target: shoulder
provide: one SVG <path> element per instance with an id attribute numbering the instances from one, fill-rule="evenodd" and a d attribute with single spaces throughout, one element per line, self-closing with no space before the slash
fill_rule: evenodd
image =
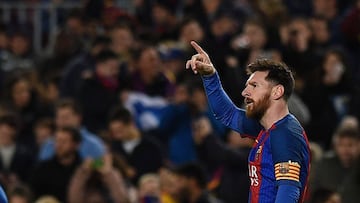
<path id="1" fill-rule="evenodd" d="M 156 147 L 156 148 L 160 148 L 161 146 L 160 141 L 158 139 L 151 135 L 147 134 L 143 134 L 142 136 L 141 143 L 142 144 L 149 146 Z"/>
<path id="2" fill-rule="evenodd" d="M 82 140 L 83 142 L 87 142 L 92 143 L 101 144 L 103 143 L 102 139 L 98 136 L 96 135 L 84 128 L 81 128 L 80 133 L 81 131 Z"/>
<path id="3" fill-rule="evenodd" d="M 292 116 L 288 116 L 288 117 L 278 123 L 271 132 L 270 140 L 272 155 L 273 153 L 273 158 L 275 162 L 282 161 L 293 160 L 298 161 L 304 158 L 304 155 L 309 153 L 308 150 L 307 142 L 305 138 L 304 130 L 296 119 Z"/>
<path id="4" fill-rule="evenodd" d="M 53 137 L 51 137 L 47 139 L 41 146 L 42 149 L 47 148 L 53 148 L 55 143 L 55 141 Z"/>
<path id="5" fill-rule="evenodd" d="M 155 79 L 154 79 L 152 84 L 158 86 L 160 88 L 164 88 L 170 85 L 174 85 L 174 84 L 170 78 L 169 80 L 169 76 L 168 78 L 164 73 L 160 72 L 160 73 L 157 74 L 159 75 L 156 75 Z"/>
<path id="6" fill-rule="evenodd" d="M 302 127 L 295 117 L 291 115 L 289 115 L 274 125 L 273 129 L 271 131 L 272 136 L 270 138 L 272 143 L 273 142 L 278 143 L 280 146 L 280 143 L 287 144 L 296 143 L 296 141 L 304 142 L 304 131 Z"/>
<path id="7" fill-rule="evenodd" d="M 30 158 L 35 157 L 35 155 L 32 149 L 32 148 L 29 147 L 25 145 L 21 144 L 17 144 L 16 147 L 15 155 L 16 154 L 18 156 Z"/>
<path id="8" fill-rule="evenodd" d="M 40 161 L 36 164 L 34 168 L 36 172 L 38 172 L 42 173 L 43 171 L 47 171 L 53 168 L 56 168 L 57 166 L 57 162 L 55 158 L 56 157 L 53 157 L 47 160 Z"/>
<path id="9" fill-rule="evenodd" d="M 96 77 L 97 76 L 91 75 L 88 76 L 81 79 L 81 84 L 83 88 L 87 87 L 91 87 L 100 86 L 100 82 L 99 81 Z"/>
<path id="10" fill-rule="evenodd" d="M 148 135 L 143 135 L 142 139 L 141 137 L 141 142 L 139 146 L 143 151 L 148 151 L 149 153 L 156 154 L 162 154 L 162 146 L 159 140 L 152 136 Z"/>

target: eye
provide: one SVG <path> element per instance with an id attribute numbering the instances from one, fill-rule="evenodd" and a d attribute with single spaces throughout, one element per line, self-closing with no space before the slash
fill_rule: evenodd
<path id="1" fill-rule="evenodd" d="M 252 87 L 253 90 L 255 88 L 259 85 L 255 82 L 249 82 L 249 83 L 244 86 L 247 87 L 249 86 Z"/>

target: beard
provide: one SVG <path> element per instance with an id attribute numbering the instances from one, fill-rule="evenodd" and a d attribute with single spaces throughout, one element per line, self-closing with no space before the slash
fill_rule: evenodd
<path id="1" fill-rule="evenodd" d="M 248 105 L 246 105 L 246 116 L 249 118 L 259 120 L 263 117 L 266 111 L 269 107 L 270 105 L 270 101 L 269 96 L 270 98 L 270 93 L 266 93 L 259 101 L 253 101 L 252 104 Z"/>
<path id="2" fill-rule="evenodd" d="M 71 150 L 69 151 L 56 151 L 55 154 L 58 159 L 68 159 L 74 156 L 76 156 L 77 152 L 77 150 Z"/>

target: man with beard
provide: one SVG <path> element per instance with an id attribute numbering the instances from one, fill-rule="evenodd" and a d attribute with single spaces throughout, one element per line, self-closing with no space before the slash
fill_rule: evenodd
<path id="1" fill-rule="evenodd" d="M 174 172 L 178 177 L 177 184 L 179 191 L 179 203 L 222 203 L 222 202 L 209 193 L 206 188 L 207 182 L 206 173 L 203 167 L 199 163 L 193 162 L 189 162 L 175 168 Z"/>
<path id="2" fill-rule="evenodd" d="M 207 53 L 195 42 L 190 42 L 197 52 L 186 64 L 186 68 L 191 68 L 195 74 L 199 73 L 201 75 L 210 105 L 216 118 L 223 122 L 228 127 L 238 132 L 243 136 L 247 136 L 255 139 L 255 143 L 250 152 L 248 160 L 249 164 L 249 174 L 251 183 L 249 197 L 249 202 L 253 203 L 258 202 L 275 203 L 286 202 L 303 202 L 306 191 L 309 171 L 310 153 L 307 137 L 302 127 L 295 117 L 289 113 L 287 101 L 293 91 L 294 85 L 294 78 L 289 68 L 284 64 L 264 59 L 256 61 L 248 65 L 247 70 L 250 76 L 242 93 L 245 98 L 246 110 L 237 108 L 229 98 L 222 88 L 218 74 L 211 61 Z"/>
<path id="3" fill-rule="evenodd" d="M 71 178 L 78 167 L 81 163 L 81 159 L 78 153 L 78 149 L 81 142 L 81 134 L 77 128 L 69 127 L 65 127 L 61 128 L 58 128 L 55 133 L 55 156 L 51 159 L 39 162 L 32 172 L 30 178 L 29 183 L 36 199 L 44 195 L 49 195 L 53 196 L 62 202 L 66 202 L 67 193 L 67 189 Z"/>

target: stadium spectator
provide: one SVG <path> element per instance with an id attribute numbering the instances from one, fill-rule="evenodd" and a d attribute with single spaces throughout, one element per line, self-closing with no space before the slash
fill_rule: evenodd
<path id="1" fill-rule="evenodd" d="M 161 196 L 160 179 L 158 175 L 153 173 L 148 173 L 143 175 L 139 178 L 138 187 L 139 202 L 150 202 L 154 203 L 157 202 L 161 202 Z"/>
<path id="2" fill-rule="evenodd" d="M 18 134 L 18 127 L 19 123 L 15 115 L 10 114 L 0 116 L 0 181 L 5 188 L 10 188 L 18 183 L 27 182 L 29 177 L 31 168 L 34 166 L 35 160 L 35 154 L 30 151 L 32 150 L 28 148 L 28 146 L 15 142 Z"/>
<path id="3" fill-rule="evenodd" d="M 197 81 L 190 82 L 177 85 L 175 93 L 171 100 L 171 103 L 164 108 L 160 119 L 160 123 L 154 135 L 160 137 L 160 139 L 168 149 L 168 158 L 171 163 L 176 165 L 183 164 L 190 161 L 195 161 L 197 158 L 192 132 L 192 121 L 197 118 L 203 116 L 207 117 L 211 122 L 211 124 L 219 137 L 223 136 L 226 130 L 223 124 L 222 124 L 213 117 L 211 110 L 207 102 L 205 93 L 203 89 L 202 84 Z"/>
<path id="4" fill-rule="evenodd" d="M 92 75 L 95 69 L 95 57 L 103 50 L 109 47 L 111 41 L 108 37 L 104 36 L 98 36 L 92 43 L 91 47 L 90 47 L 89 51 L 80 54 L 73 59 L 65 66 L 61 76 L 61 79 L 59 83 L 60 97 L 64 98 L 68 97 L 75 98 L 78 91 L 80 87 L 82 79 L 89 77 Z"/>
<path id="5" fill-rule="evenodd" d="M 323 189 L 319 188 L 321 189 L 316 190 L 313 195 L 310 203 L 339 203 L 343 202 L 341 200 L 340 194 L 335 191 L 328 189 Z"/>
<path id="6" fill-rule="evenodd" d="M 8 195 L 9 203 L 32 203 L 33 201 L 33 196 L 31 190 L 28 186 L 24 185 L 17 185 L 10 189 L 9 190 Z"/>
<path id="7" fill-rule="evenodd" d="M 50 108 L 44 104 L 43 106 L 39 99 L 34 88 L 34 85 L 31 79 L 31 73 L 25 72 L 13 72 L 7 79 L 4 88 L 3 95 L 0 108 L 4 108 L 6 112 L 16 113 L 20 119 L 19 132 L 17 139 L 18 142 L 24 143 L 30 146 L 34 144 L 34 138 L 32 132 L 32 127 L 37 119 L 43 116 L 51 115 L 51 108 Z"/>
<path id="8" fill-rule="evenodd" d="M 316 163 L 315 162 L 311 174 L 309 187 L 311 191 L 315 191 L 320 188 L 326 188 L 334 191 L 338 191 L 343 185 L 346 178 L 353 169 L 356 162 L 360 154 L 360 134 L 358 128 L 348 127 L 338 128 L 333 137 L 333 147 L 334 151 L 321 159 Z"/>
<path id="9" fill-rule="evenodd" d="M 81 164 L 81 159 L 78 153 L 78 149 L 81 142 L 82 137 L 78 129 L 71 127 L 64 127 L 62 128 L 58 128 L 55 133 L 55 156 L 48 160 L 43 161 L 39 162 L 32 172 L 29 181 L 32 190 L 34 193 L 36 199 L 43 195 L 52 195 L 58 199 L 63 202 L 66 200 L 67 194 L 67 189 L 72 176 L 75 172 L 76 168 Z"/>
<path id="10" fill-rule="evenodd" d="M 81 123 L 82 118 L 82 114 L 79 106 L 74 100 L 70 99 L 63 99 L 58 101 L 55 105 L 55 124 L 56 128 L 71 127 L 76 128 L 80 130 L 80 134 L 82 138 L 79 148 L 79 154 L 82 159 L 89 157 L 96 159 L 102 157 L 106 151 L 105 146 L 102 140 L 96 135 L 87 130 Z M 40 150 L 38 159 L 42 160 L 46 160 L 52 158 L 55 153 L 55 140 L 52 138 L 46 141 L 43 145 Z"/>
<path id="11" fill-rule="evenodd" d="M 113 167 L 112 157 L 111 154 L 107 154 L 101 159 L 87 159 L 77 168 L 75 173 L 71 179 L 68 189 L 68 203 L 83 203 L 98 202 L 104 203 L 109 201 L 116 202 L 127 202 L 128 199 L 127 194 L 127 190 L 124 179 L 117 169 Z"/>
<path id="12" fill-rule="evenodd" d="M 343 183 L 341 188 L 340 189 L 340 194 L 344 203 L 355 203 L 360 201 L 359 193 L 360 185 L 360 159 L 358 158 L 354 167 L 353 168 L 353 169 L 347 176 Z"/>
<path id="13" fill-rule="evenodd" d="M 108 32 L 108 36 L 109 36 L 111 40 L 110 49 L 114 52 L 115 52 L 118 57 L 120 64 L 127 66 L 127 68 L 131 68 L 129 64 L 128 63 L 130 62 L 131 58 L 131 51 L 137 44 L 136 39 L 136 35 L 131 26 L 131 24 L 121 23 L 117 24 L 119 25 L 113 25 Z"/>
<path id="14" fill-rule="evenodd" d="M 331 142 L 331 136 L 345 115 L 350 114 L 350 109 L 356 109 L 358 105 L 354 103 L 356 100 L 356 96 L 358 91 L 357 84 L 351 80 L 351 75 L 345 56 L 341 50 L 334 49 L 332 50 L 328 50 L 323 57 L 322 65 L 316 69 L 315 73 L 308 82 L 306 86 L 306 90 L 302 95 L 305 103 L 309 108 L 311 116 L 312 117 L 308 127 L 308 131 L 310 139 L 317 142 L 323 146 L 325 150 L 329 149 Z"/>
<path id="15" fill-rule="evenodd" d="M 32 55 L 31 46 L 31 42 L 29 38 L 29 36 L 24 33 L 18 32 L 16 32 L 10 36 L 9 49 L 6 53 L 6 51 L 2 53 L 2 59 L 3 59 L 1 67 L 2 71 L 7 72 L 11 72 L 17 70 L 30 70 L 34 68 L 34 56 Z"/>
<path id="16" fill-rule="evenodd" d="M 180 203 L 220 203 L 221 201 L 216 198 L 208 192 L 206 188 L 207 180 L 206 173 L 203 167 L 200 164 L 191 162 L 186 164 L 181 165 L 174 170 L 178 177 L 179 197 Z"/>
<path id="17" fill-rule="evenodd" d="M 163 71 L 163 68 L 159 52 L 152 46 L 144 46 L 137 49 L 133 52 L 133 60 L 135 68 L 133 73 L 131 74 L 130 85 L 131 90 L 142 92 L 148 95 L 153 96 L 161 96 L 166 98 L 171 96 L 174 92 L 174 85 L 170 81 L 165 75 Z"/>
<path id="18" fill-rule="evenodd" d="M 194 121 L 193 127 L 193 134 L 195 141 L 200 162 L 206 165 L 211 175 L 211 179 L 207 187 L 211 191 L 215 193 L 217 197 L 228 203 L 245 202 L 248 200 L 248 196 L 250 183 L 247 172 L 248 172 L 247 158 L 253 142 L 251 139 L 245 138 L 241 138 L 239 134 L 234 131 L 230 131 L 227 136 L 228 140 L 228 145 L 215 136 L 208 119 L 204 117 Z"/>
<path id="19" fill-rule="evenodd" d="M 135 124 L 132 116 L 129 110 L 122 107 L 118 107 L 112 112 L 110 116 L 108 125 L 111 138 L 111 150 L 114 154 L 118 154 L 123 157 L 132 169 L 132 173 L 129 173 L 130 177 L 129 177 L 134 185 L 137 185 L 139 179 L 143 174 L 148 173 L 157 173 L 159 169 L 163 166 L 164 162 L 164 155 L 160 145 L 157 140 L 152 137 L 148 136 L 144 134 L 139 130 Z"/>
<path id="20" fill-rule="evenodd" d="M 46 142 L 53 137 L 55 129 L 55 124 L 52 118 L 40 118 L 35 122 L 33 130 L 34 135 L 37 148 L 38 152 Z"/>
<path id="21" fill-rule="evenodd" d="M 119 75 L 121 75 L 118 58 L 116 54 L 112 51 L 107 49 L 100 52 L 96 57 L 96 61 L 94 73 L 91 77 L 86 78 L 82 79 L 82 83 L 79 88 L 76 97 L 79 102 L 79 104 L 82 108 L 83 114 L 83 125 L 91 131 L 95 133 L 99 133 L 106 129 L 106 119 L 112 107 L 119 103 L 119 97 L 120 93 L 124 87 L 124 82 L 119 80 Z"/>
<path id="22" fill-rule="evenodd" d="M 195 53 L 189 42 L 198 41 L 213 58 L 214 65 L 219 71 L 224 88 L 239 105 L 243 105 L 243 99 L 238 90 L 246 80 L 244 72 L 247 64 L 257 58 L 270 58 L 284 61 L 296 71 L 296 94 L 289 98 L 289 110 L 304 127 L 314 152 L 325 152 L 325 160 L 332 143 L 331 137 L 335 132 L 337 125 L 356 126 L 354 121 L 360 118 L 360 98 L 358 81 L 360 77 L 359 54 L 359 0 L 188 0 L 184 1 L 176 0 L 88 0 L 84 2 L 79 0 L 3 0 L 1 11 L 3 21 L 0 27 L 0 117 L 14 112 L 21 122 L 17 131 L 15 145 L 33 149 L 36 144 L 44 143 L 39 152 L 46 160 L 54 156 L 54 138 L 49 127 L 39 127 L 37 122 L 45 118 L 53 119 L 58 127 L 70 125 L 81 130 L 83 140 L 79 148 L 80 157 L 100 157 L 106 153 L 104 144 L 98 135 L 107 134 L 107 115 L 113 105 L 123 104 L 132 111 L 135 123 L 145 138 L 150 133 L 166 146 L 166 160 L 175 165 L 192 160 L 198 162 L 203 160 L 194 146 L 192 127 L 193 121 L 204 115 L 210 120 L 214 135 L 226 131 L 213 123 L 214 117 L 203 99 L 204 93 L 199 89 L 189 89 L 182 84 L 193 84 L 196 80 L 193 75 L 183 69 L 185 60 Z M 106 48 L 115 52 L 119 72 L 117 81 L 121 81 L 117 91 L 109 94 L 113 96 L 112 102 L 98 95 L 99 91 L 88 83 L 96 81 L 95 55 Z M 340 189 L 342 202 L 358 202 L 358 172 L 350 170 Z M 178 200 L 177 178 L 169 170 L 167 186 L 159 185 L 171 203 Z M 111 152 L 116 166 L 121 162 L 121 172 L 125 182 L 135 172 L 120 154 Z M 58 99 L 72 98 L 75 103 L 85 104 L 82 112 L 70 109 L 63 111 L 58 109 Z M 130 201 L 136 202 L 134 184 L 127 186 Z M 206 162 L 205 167 L 215 174 L 217 164 Z M 313 153 L 313 161 L 316 165 L 322 153 Z M 210 181 L 212 186 L 219 186 L 211 192 L 218 194 L 222 186 Z M 204 146 L 211 140 L 219 140 L 214 136 L 209 136 L 204 139 Z M 249 42 L 247 48 L 234 49 L 234 45 L 243 44 Z M 87 85 L 85 97 L 78 97 L 77 93 L 85 93 L 79 89 Z M 231 171 L 237 171 L 236 167 L 225 165 Z M 229 179 L 236 180 L 236 175 L 227 174 Z M 246 33 L 248 40 L 238 37 Z M 164 173 L 160 171 L 160 183 Z M 341 49 L 341 54 L 332 50 Z M 105 133 L 94 132 L 105 129 Z M 146 156 L 151 162 L 155 160 Z"/>

